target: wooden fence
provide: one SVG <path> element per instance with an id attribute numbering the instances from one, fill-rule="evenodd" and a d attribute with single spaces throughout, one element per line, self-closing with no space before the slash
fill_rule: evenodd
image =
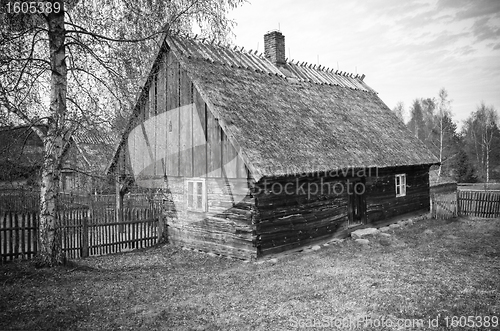
<path id="1" fill-rule="evenodd" d="M 432 218 L 437 219 L 448 219 L 453 218 L 458 216 L 457 203 L 457 193 L 452 193 L 450 194 L 441 194 L 443 195 L 436 194 L 432 196 L 431 203 L 431 212 Z"/>
<path id="2" fill-rule="evenodd" d="M 459 190 L 455 193 L 451 194 L 436 194 L 431 197 L 431 213 L 433 218 L 438 219 L 448 219 L 459 216 L 468 216 L 490 218 L 500 217 L 500 191 L 468 190 Z"/>
<path id="3" fill-rule="evenodd" d="M 124 210 L 124 220 L 116 223 L 113 209 L 94 211 L 88 208 L 81 208 L 62 211 L 59 215 L 59 229 L 61 236 L 62 248 L 67 258 L 72 259 L 83 257 L 109 254 L 152 246 L 157 243 L 159 235 L 159 226 L 158 211 L 151 208 L 133 208 Z M 32 258 L 37 252 L 37 245 L 39 217 L 38 212 L 10 211 L 0 213 L 0 255 L 1 261 L 7 261 L 19 258 L 24 259 Z"/>
<path id="4" fill-rule="evenodd" d="M 460 215 L 469 216 L 491 218 L 500 217 L 500 191 L 469 190 L 460 190 L 457 192 L 458 204 L 458 210 Z"/>

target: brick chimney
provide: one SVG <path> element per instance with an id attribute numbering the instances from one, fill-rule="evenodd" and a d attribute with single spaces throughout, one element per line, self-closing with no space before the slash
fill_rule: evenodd
<path id="1" fill-rule="evenodd" d="M 285 38 L 280 31 L 271 31 L 264 35 L 265 57 L 270 60 L 273 64 L 277 65 L 281 65 L 285 64 Z"/>

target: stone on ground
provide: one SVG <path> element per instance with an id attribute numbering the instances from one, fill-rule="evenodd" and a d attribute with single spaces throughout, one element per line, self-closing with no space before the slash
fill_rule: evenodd
<path id="1" fill-rule="evenodd" d="M 354 239 L 360 239 L 365 236 L 377 234 L 380 232 L 378 229 L 374 228 L 364 228 L 366 229 L 361 229 L 354 231 L 351 233 L 351 237 Z"/>
<path id="2" fill-rule="evenodd" d="M 369 240 L 367 239 L 355 239 L 355 242 L 361 245 L 367 245 L 369 244 Z"/>
<path id="3" fill-rule="evenodd" d="M 384 237 L 380 239 L 379 243 L 383 246 L 389 246 L 391 245 L 391 241 L 387 238 L 389 237 Z"/>

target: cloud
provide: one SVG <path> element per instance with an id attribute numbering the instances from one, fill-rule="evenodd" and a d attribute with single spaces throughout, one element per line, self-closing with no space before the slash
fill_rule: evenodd
<path id="1" fill-rule="evenodd" d="M 484 0 L 480 1 L 473 1 L 468 4 L 464 9 L 457 12 L 456 17 L 459 19 L 476 18 L 493 15 L 494 16 L 499 17 L 500 13 L 500 1 L 496 0 Z"/>
<path id="2" fill-rule="evenodd" d="M 476 50 L 470 46 L 466 45 L 468 46 L 461 47 L 455 50 L 461 55 L 468 55 L 473 53 L 477 51 Z"/>
<path id="3" fill-rule="evenodd" d="M 482 18 L 475 21 L 472 27 L 472 32 L 477 41 L 481 41 L 489 39 L 498 39 L 500 36 L 500 28 L 498 27 L 493 27 L 489 24 L 490 18 L 486 17 Z"/>
<path id="4" fill-rule="evenodd" d="M 460 19 L 477 18 L 485 16 L 493 15 L 498 17 L 500 14 L 500 1 L 496 0 L 439 0 L 437 4 L 437 8 L 441 10 L 450 9 L 456 11 L 455 18 Z"/>

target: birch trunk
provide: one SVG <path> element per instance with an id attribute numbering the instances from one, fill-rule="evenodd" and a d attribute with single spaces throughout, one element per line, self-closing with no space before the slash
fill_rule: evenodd
<path id="1" fill-rule="evenodd" d="M 60 172 L 65 142 L 64 129 L 66 110 L 67 76 L 67 69 L 65 61 L 65 40 L 64 11 L 62 10 L 58 13 L 52 13 L 47 17 L 51 70 L 50 112 L 47 132 L 43 138 L 44 148 L 44 159 L 41 177 L 39 238 L 38 257 L 39 263 L 45 266 L 51 266 L 64 263 L 64 256 L 62 250 L 58 226 L 58 204 Z M 61 0 L 61 9 L 63 5 Z"/>
<path id="2" fill-rule="evenodd" d="M 488 185 L 489 181 L 489 159 L 490 153 L 489 146 L 487 146 L 486 155 L 486 182 Z"/>
<path id="3" fill-rule="evenodd" d="M 443 117 L 442 106 L 439 108 L 441 108 L 440 113 L 441 111 L 440 118 L 440 143 L 439 160 L 440 164 L 438 172 L 438 182 L 440 181 L 442 166 L 443 145 Z"/>

